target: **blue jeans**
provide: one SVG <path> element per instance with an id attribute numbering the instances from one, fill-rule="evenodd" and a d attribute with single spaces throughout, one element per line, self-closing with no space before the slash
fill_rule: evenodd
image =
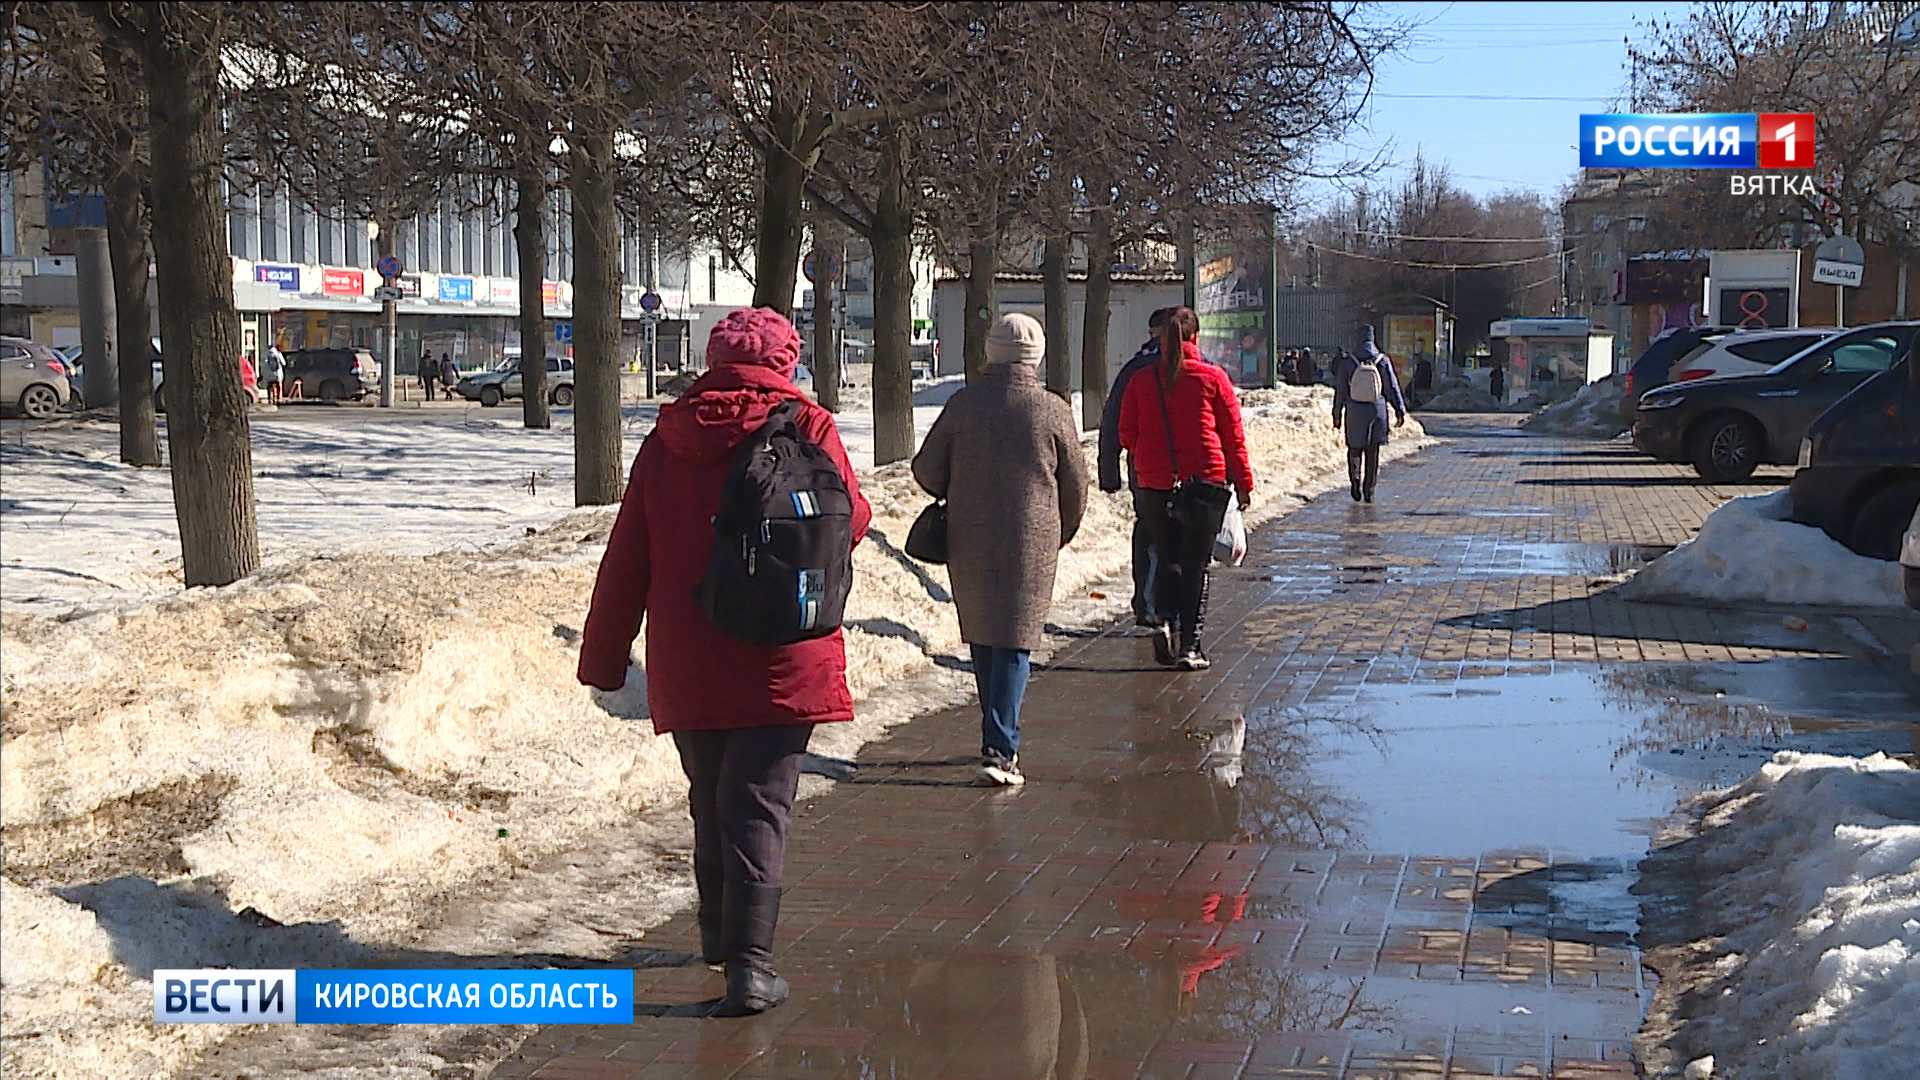
<path id="1" fill-rule="evenodd" d="M 1017 753 L 1019 741 L 1019 713 L 1030 674 L 1030 650 L 973 645 L 971 649 L 972 661 L 982 712 L 982 754 L 993 750 L 1011 759 Z"/>

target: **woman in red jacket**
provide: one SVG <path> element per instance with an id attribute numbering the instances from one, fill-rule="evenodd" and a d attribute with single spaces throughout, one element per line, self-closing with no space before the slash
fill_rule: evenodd
<path id="1" fill-rule="evenodd" d="M 1160 663 L 1198 671 L 1211 665 L 1200 645 L 1213 543 L 1231 498 L 1236 497 L 1242 511 L 1250 505 L 1253 482 L 1236 391 L 1224 370 L 1203 360 L 1197 344 L 1198 318 L 1192 308 L 1175 308 L 1160 328 L 1160 363 L 1153 378 L 1136 377 L 1128 383 L 1121 408 L 1120 439 L 1136 464 L 1148 529 L 1160 558 L 1155 585 L 1155 605 L 1170 621 L 1154 632 L 1154 649 Z"/>
<path id="2" fill-rule="evenodd" d="M 715 1015 L 751 1015 L 779 1005 L 789 990 L 771 964 L 787 833 L 801 764 L 814 724 L 853 719 L 842 632 L 777 648 L 751 645 L 731 637 L 709 620 L 693 594 L 706 573 L 722 487 L 741 446 L 783 401 L 802 401 L 798 429 L 836 461 L 853 501 L 852 535 L 857 545 L 872 517 L 830 413 L 805 397 L 792 382 L 802 340 L 787 319 L 766 308 L 731 313 L 712 330 L 706 354 L 709 370 L 679 399 L 661 408 L 655 428 L 640 446 L 598 576 L 583 636 L 578 677 L 583 684 L 615 691 L 628 679 L 629 649 L 647 619 L 645 670 L 649 710 L 657 733 L 673 735 L 688 780 L 703 959 L 726 967 L 727 989 Z"/>

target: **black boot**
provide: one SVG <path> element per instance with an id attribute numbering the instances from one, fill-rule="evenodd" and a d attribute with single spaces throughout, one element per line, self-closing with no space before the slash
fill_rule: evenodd
<path id="1" fill-rule="evenodd" d="M 1363 493 L 1362 460 L 1349 450 L 1348 460 L 1350 483 L 1350 492 L 1352 500 L 1356 502 L 1361 501 Z"/>
<path id="2" fill-rule="evenodd" d="M 1201 649 L 1200 642 L 1211 575 L 1203 572 L 1199 584 L 1197 601 L 1187 616 L 1181 620 L 1181 633 L 1177 665 L 1181 670 L 1192 671 L 1207 670 L 1211 662 Z"/>
<path id="3" fill-rule="evenodd" d="M 726 976 L 726 992 L 711 1015 L 718 1017 L 738 1017 L 755 1015 L 771 1009 L 788 1000 L 789 986 L 772 967 L 772 952 L 781 894 L 780 886 L 731 882 L 726 889 L 722 923 Z"/>

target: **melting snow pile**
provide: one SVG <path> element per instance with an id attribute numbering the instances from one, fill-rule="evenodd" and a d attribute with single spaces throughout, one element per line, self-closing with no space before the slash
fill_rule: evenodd
<path id="1" fill-rule="evenodd" d="M 151 967 L 193 967 L 249 955 L 252 927 L 286 924 L 270 966 L 315 966 L 369 949 L 423 947 L 482 954 L 498 927 L 448 928 L 447 911 L 509 883 L 525 892 L 528 868 L 684 797 L 672 744 L 644 723 L 644 672 L 617 696 L 594 695 L 573 682 L 579 628 L 614 508 L 554 513 L 511 544 L 452 549 L 473 518 L 459 512 L 436 554 L 418 553 L 432 516 L 393 497 L 363 501 L 352 525 L 363 541 L 343 553 L 286 557 L 231 587 L 141 599 L 99 583 L 95 598 L 54 615 L 12 610 L 0 615 L 0 818 L 5 824 L 1 1070 L 8 1076 L 161 1075 L 191 1067 L 194 1054 L 232 1029 L 151 1024 Z M 860 546 L 847 616 L 850 675 L 862 720 L 821 728 L 815 751 L 847 756 L 889 724 L 950 701 L 964 678 L 935 664 L 962 651 L 944 569 L 916 564 L 898 550 L 925 502 L 901 463 L 862 475 L 876 513 L 871 541 Z M 1286 510 L 1299 486 L 1343 463 L 1326 389 L 1250 393 L 1247 425 L 1263 506 L 1254 521 Z M 1059 562 L 1061 621 L 1110 619 L 1126 596 L 1087 606 L 1087 586 L 1122 572 L 1129 557 L 1130 507 L 1125 493 L 1094 496 L 1080 536 Z M 911 698 L 898 680 L 938 672 L 946 699 Z M 399 551 L 369 550 L 390 525 L 382 507 L 406 523 Z M 50 540 L 84 552 L 92 526 L 76 524 Z M 1392 444 L 1396 454 L 1419 448 L 1422 432 L 1411 422 Z M 540 490 L 571 491 L 565 473 L 541 479 Z M 576 955 L 589 955 L 584 931 L 563 944 Z M 546 923 L 591 914 L 551 912 Z"/>
<path id="2" fill-rule="evenodd" d="M 1692 837 L 1652 855 L 1648 865 L 1680 870 L 1693 892 L 1682 918 L 1695 938 L 1652 954 L 1664 980 L 1639 1048 L 1649 1075 L 1674 1075 L 1711 1054 L 1711 1076 L 1862 1080 L 1911 1075 L 1920 1057 L 1920 772 L 1882 755 L 1862 759 L 1782 752 L 1745 783 L 1691 800 Z"/>
<path id="3" fill-rule="evenodd" d="M 1613 375 L 1581 387 L 1574 396 L 1551 405 L 1522 422 L 1521 427 L 1541 433 L 1610 438 L 1621 434 L 1628 427 L 1619 414 L 1620 392 Z"/>
<path id="4" fill-rule="evenodd" d="M 1711 512 L 1694 539 L 1647 565 L 1622 587 L 1626 596 L 1638 599 L 1692 598 L 1733 602 L 1869 607 L 1902 607 L 1898 564 L 1859 556 L 1817 528 L 1788 521 L 1793 506 L 1789 491 L 1782 491 L 1733 499 Z"/>
<path id="5" fill-rule="evenodd" d="M 1420 411 L 1442 413 L 1491 413 L 1525 411 L 1522 406 L 1512 403 L 1503 403 L 1497 400 L 1485 389 L 1464 383 L 1445 390 L 1419 406 Z"/>

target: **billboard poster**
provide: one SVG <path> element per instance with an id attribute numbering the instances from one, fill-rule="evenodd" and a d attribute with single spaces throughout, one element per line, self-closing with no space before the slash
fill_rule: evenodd
<path id="1" fill-rule="evenodd" d="M 300 292 L 300 267 L 291 265 L 255 264 L 255 281 L 276 286 L 281 292 Z"/>
<path id="2" fill-rule="evenodd" d="M 1435 316 L 1387 315 L 1385 319 L 1385 340 L 1381 345 L 1394 364 L 1395 372 L 1403 387 L 1409 386 L 1414 367 L 1423 355 L 1438 368 L 1438 341 Z"/>
<path id="3" fill-rule="evenodd" d="M 1240 244 L 1226 249 L 1199 253 L 1196 278 L 1197 313 L 1200 321 L 1199 345 L 1204 358 L 1223 368 L 1238 385 L 1264 386 L 1275 369 L 1273 350 L 1273 240 L 1270 218 L 1266 228 L 1242 236 Z"/>
<path id="4" fill-rule="evenodd" d="M 441 301 L 471 302 L 474 298 L 474 279 L 470 277 L 459 277 L 443 276 L 438 279 L 438 296 Z"/>
<path id="5" fill-rule="evenodd" d="M 365 292 L 363 271 L 355 269 L 322 268 L 322 287 L 324 293 L 343 295 L 361 295 Z"/>

